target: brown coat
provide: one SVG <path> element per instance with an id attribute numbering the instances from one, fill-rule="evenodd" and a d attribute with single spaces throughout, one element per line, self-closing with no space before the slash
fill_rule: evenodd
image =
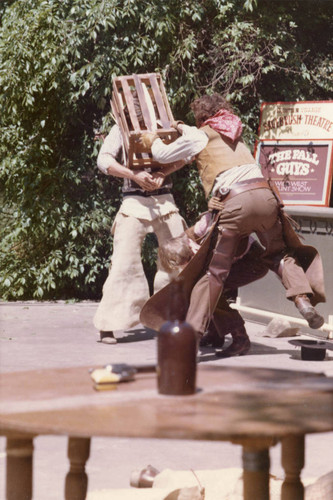
<path id="1" fill-rule="evenodd" d="M 304 245 L 296 233 L 291 223 L 291 219 L 282 209 L 280 215 L 284 230 L 284 236 L 287 247 L 292 250 L 303 269 L 313 291 L 313 296 L 310 297 L 312 305 L 326 301 L 325 295 L 323 271 L 321 258 L 314 246 Z M 185 299 L 189 305 L 192 290 L 195 284 L 205 271 L 210 254 L 214 247 L 215 228 L 218 222 L 218 219 L 212 226 L 200 248 L 180 274 L 184 280 L 184 291 Z M 154 330 L 158 331 L 163 323 L 168 319 L 169 298 L 171 293 L 169 284 L 155 294 L 147 301 L 142 310 L 140 316 L 140 320 L 142 324 Z"/>
<path id="2" fill-rule="evenodd" d="M 144 325 L 154 330 L 158 331 L 163 323 L 168 319 L 169 306 L 169 302 L 171 291 L 171 284 L 168 284 L 151 297 L 145 304 L 140 315 L 140 322 Z M 209 231 L 206 238 L 202 244 L 199 250 L 192 258 L 179 275 L 183 278 L 185 299 L 189 305 L 189 303 L 192 290 L 195 284 L 205 269 L 208 256 L 212 248 L 211 241 L 214 233 L 214 229 L 217 223 L 217 220 Z"/>
<path id="3" fill-rule="evenodd" d="M 292 223 L 293 219 L 286 214 L 282 209 L 280 212 L 280 218 L 282 223 L 284 239 L 287 247 L 292 250 L 296 259 L 303 269 L 314 294 L 309 298 L 313 306 L 320 302 L 326 302 L 323 267 L 321 258 L 317 250 L 313 247 L 308 245 L 304 245 L 295 231 Z"/>

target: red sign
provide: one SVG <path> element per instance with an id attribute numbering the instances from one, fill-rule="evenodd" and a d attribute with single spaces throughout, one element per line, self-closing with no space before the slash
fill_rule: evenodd
<path id="1" fill-rule="evenodd" d="M 332 171 L 330 163 L 332 152 L 332 142 L 317 141 L 308 143 L 299 141 L 295 142 L 283 141 L 282 142 L 262 141 L 259 145 L 257 153 L 257 162 L 261 165 L 264 176 L 275 181 L 282 199 L 286 205 L 309 205 L 328 206 L 332 176 Z"/>
<path id="2" fill-rule="evenodd" d="M 263 170 L 265 177 L 274 180 L 280 192 L 281 197 L 286 205 L 300 205 L 329 206 L 329 202 L 332 185 L 332 156 L 333 134 L 333 101 L 305 101 L 301 102 L 288 102 L 262 103 L 259 130 L 259 140 L 256 146 L 256 157 Z"/>

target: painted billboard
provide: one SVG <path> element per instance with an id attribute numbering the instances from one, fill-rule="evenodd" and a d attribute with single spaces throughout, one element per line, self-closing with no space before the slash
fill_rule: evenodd
<path id="1" fill-rule="evenodd" d="M 332 187 L 332 155 L 333 133 L 333 101 L 321 102 L 264 103 L 261 109 L 261 114 L 259 130 L 259 140 L 256 145 L 256 158 L 262 167 L 265 177 L 274 180 L 280 192 L 281 197 L 286 205 L 300 205 L 329 206 L 329 200 Z"/>
<path id="2" fill-rule="evenodd" d="M 283 103 L 285 102 L 269 103 L 263 103 L 261 110 L 261 115 L 259 129 L 259 140 L 302 140 L 306 139 L 313 140 L 333 140 L 333 101 L 303 101 L 305 102 Z"/>

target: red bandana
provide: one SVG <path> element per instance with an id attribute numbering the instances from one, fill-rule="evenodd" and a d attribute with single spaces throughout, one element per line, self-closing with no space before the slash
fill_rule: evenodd
<path id="1" fill-rule="evenodd" d="M 208 125 L 219 133 L 230 138 L 233 142 L 241 136 L 242 132 L 242 125 L 241 121 L 237 116 L 226 110 L 221 109 L 212 117 L 207 119 L 201 126 Z"/>

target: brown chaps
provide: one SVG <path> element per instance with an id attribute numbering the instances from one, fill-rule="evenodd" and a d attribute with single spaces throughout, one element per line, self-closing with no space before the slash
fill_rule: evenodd
<path id="1" fill-rule="evenodd" d="M 289 220 L 281 210 L 272 190 L 263 188 L 245 191 L 225 201 L 223 209 L 197 253 L 181 273 L 184 279 L 184 289 L 188 302 L 187 320 L 200 334 L 205 332 L 226 286 L 233 288 L 228 283 L 232 275 L 242 277 L 242 270 L 236 270 L 241 261 L 233 262 L 240 240 L 255 232 L 264 249 L 259 260 L 263 275 L 270 269 L 276 272 L 279 270 L 282 283 L 286 290 L 286 295 L 289 299 L 298 294 L 308 294 L 313 305 L 325 299 L 321 258 L 313 247 L 303 245 L 296 234 Z M 140 315 L 141 323 L 157 331 L 167 318 L 167 306 L 169 298 L 169 285 L 148 300 Z M 284 265 L 278 268 L 282 258 Z M 236 323 L 240 321 L 233 313 Z M 226 313 L 229 307 L 222 307 Z M 254 281 L 254 277 L 247 282 Z"/>
<path id="2" fill-rule="evenodd" d="M 205 272 L 194 285 L 190 299 L 187 320 L 196 330 L 202 334 L 206 331 L 225 286 L 240 239 L 255 232 L 264 249 L 262 260 L 270 269 L 277 271 L 281 258 L 284 257 L 284 265 L 281 273 L 282 283 L 287 291 L 287 299 L 299 294 L 313 295 L 312 289 L 303 269 L 292 254 L 287 253 L 286 245 L 283 235 L 283 227 L 279 215 L 279 204 L 270 189 L 257 189 L 243 192 L 236 196 L 226 201 L 217 223 L 218 236 Z"/>

